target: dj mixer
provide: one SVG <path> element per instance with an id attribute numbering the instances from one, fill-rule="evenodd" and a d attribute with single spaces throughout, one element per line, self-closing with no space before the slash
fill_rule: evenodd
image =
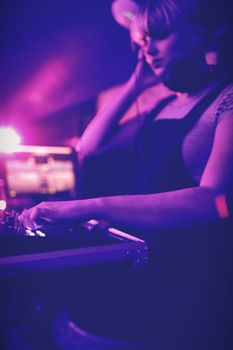
<path id="1" fill-rule="evenodd" d="M 70 227 L 61 225 L 33 230 L 25 228 L 18 218 L 20 212 L 14 209 L 7 211 L 0 211 L 0 270 L 7 269 L 36 269 L 43 270 L 56 269 L 68 267 L 76 267 L 82 265 L 94 264 L 122 260 L 131 260 L 133 266 L 138 266 L 145 263 L 147 259 L 147 247 L 144 241 L 131 235 L 109 226 L 105 223 L 100 223 L 95 220 L 91 220 L 81 225 L 77 224 Z"/>

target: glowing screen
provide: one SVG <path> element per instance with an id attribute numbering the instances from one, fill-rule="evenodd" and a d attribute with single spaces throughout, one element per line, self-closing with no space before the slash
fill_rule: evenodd
<path id="1" fill-rule="evenodd" d="M 37 194 L 45 194 L 52 195 L 63 192 L 75 192 L 76 182 L 74 165 L 69 154 L 42 154 L 34 152 L 35 153 L 28 153 L 18 154 L 6 160 L 5 167 L 8 190 L 9 196 L 12 198 L 18 195 Z"/>

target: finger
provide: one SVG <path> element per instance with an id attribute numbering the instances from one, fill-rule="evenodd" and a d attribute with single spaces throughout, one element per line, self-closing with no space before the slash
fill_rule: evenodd
<path id="1" fill-rule="evenodd" d="M 31 208 L 30 209 L 24 210 L 21 216 L 19 216 L 19 221 L 21 221 L 26 228 L 30 229 L 34 229 L 38 228 L 42 226 L 38 221 L 39 221 L 38 218 L 39 207 L 37 206 Z"/>
<path id="2" fill-rule="evenodd" d="M 144 59 L 144 54 L 142 49 L 141 47 L 138 51 L 137 56 L 138 60 L 140 61 Z"/>
<path id="3" fill-rule="evenodd" d="M 23 212 L 18 218 L 21 223 L 27 228 L 32 229 L 34 229 L 34 227 L 33 223 L 30 218 L 30 216 L 31 210 L 27 210 Z"/>
<path id="4" fill-rule="evenodd" d="M 51 212 L 48 208 L 41 205 L 42 206 L 38 206 L 33 209 L 30 214 L 30 220 L 34 225 L 36 228 L 44 226 L 47 226 L 53 223 L 53 221 L 51 217 L 50 218 Z"/>

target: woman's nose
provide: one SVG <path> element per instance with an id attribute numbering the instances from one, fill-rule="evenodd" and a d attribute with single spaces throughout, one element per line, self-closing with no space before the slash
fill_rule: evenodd
<path id="1" fill-rule="evenodd" d="M 158 53 L 158 48 L 155 40 L 151 39 L 152 38 L 147 38 L 147 39 L 144 46 L 144 51 L 147 55 L 154 56 Z"/>

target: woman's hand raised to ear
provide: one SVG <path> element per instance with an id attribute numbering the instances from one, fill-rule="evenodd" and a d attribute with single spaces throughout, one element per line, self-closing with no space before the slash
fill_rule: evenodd
<path id="1" fill-rule="evenodd" d="M 148 88 L 160 83 L 160 81 L 156 76 L 149 65 L 146 61 L 141 50 L 140 50 L 138 54 L 138 62 L 134 71 L 130 79 L 135 81 L 135 88 L 140 92 L 141 92 L 147 88 Z"/>
<path id="2" fill-rule="evenodd" d="M 140 94 L 148 87 L 158 84 L 159 82 L 157 78 L 150 67 L 146 62 L 142 54 L 134 71 L 129 79 L 122 87 L 118 94 L 108 101 L 110 102 L 99 110 L 84 132 L 79 141 L 78 148 L 83 158 L 97 153 L 106 142 L 108 142 L 111 137 L 115 132 L 119 125 L 119 121 L 124 115 Z"/>

